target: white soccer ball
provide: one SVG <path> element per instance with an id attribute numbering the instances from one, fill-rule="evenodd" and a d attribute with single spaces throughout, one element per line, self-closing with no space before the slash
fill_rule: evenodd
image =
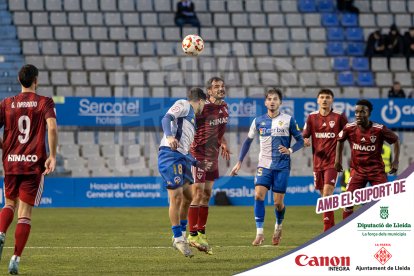
<path id="1" fill-rule="evenodd" d="M 193 34 L 189 35 L 188 35 L 183 39 L 182 44 L 182 48 L 185 54 L 187 55 L 196 56 L 200 54 L 203 51 L 204 47 L 204 43 L 203 39 L 200 36 Z"/>

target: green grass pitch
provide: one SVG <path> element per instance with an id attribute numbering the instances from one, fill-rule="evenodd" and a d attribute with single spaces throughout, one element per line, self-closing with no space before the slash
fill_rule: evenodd
<path id="1" fill-rule="evenodd" d="M 253 207 L 214 207 L 210 208 L 207 233 L 215 255 L 208 255 L 197 251 L 192 259 L 186 258 L 171 247 L 171 234 L 167 208 L 96 208 L 74 209 L 35 209 L 33 214 L 32 231 L 21 261 L 19 271 L 22 275 L 185 275 L 231 275 L 253 267 L 293 249 L 320 234 L 322 230 L 322 221 L 320 215 L 315 214 L 315 207 L 287 207 L 282 240 L 279 247 L 271 246 L 271 237 L 275 221 L 273 207 L 267 207 L 265 225 L 265 247 L 252 247 L 251 243 L 255 236 L 255 228 Z M 7 275 L 8 262 L 12 254 L 14 243 L 14 223 L 8 232 L 0 266 L 0 275 Z M 338 222 L 340 213 L 336 212 Z"/>

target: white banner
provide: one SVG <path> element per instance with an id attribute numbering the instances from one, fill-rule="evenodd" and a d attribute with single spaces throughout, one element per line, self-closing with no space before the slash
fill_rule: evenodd
<path id="1" fill-rule="evenodd" d="M 414 172 L 408 178 L 391 182 L 389 194 L 378 201 L 366 204 L 352 216 L 331 231 L 323 234 L 306 244 L 273 261 L 238 275 L 348 275 L 414 275 Z"/>

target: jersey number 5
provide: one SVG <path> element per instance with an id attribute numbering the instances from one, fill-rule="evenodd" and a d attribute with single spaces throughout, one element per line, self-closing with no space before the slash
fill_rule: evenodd
<path id="1" fill-rule="evenodd" d="M 20 135 L 19 134 L 18 139 L 21 144 L 23 144 L 27 143 L 29 139 L 30 127 L 30 119 L 28 116 L 24 115 L 18 118 L 18 127 L 19 131 L 24 135 Z"/>

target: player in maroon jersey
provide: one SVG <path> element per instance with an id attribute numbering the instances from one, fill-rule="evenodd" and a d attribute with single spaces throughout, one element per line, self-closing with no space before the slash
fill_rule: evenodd
<path id="1" fill-rule="evenodd" d="M 188 221 L 190 234 L 188 238 L 189 243 L 200 250 L 205 251 L 209 254 L 213 253 L 208 244 L 205 233 L 206 224 L 208 215 L 208 205 L 211 197 L 214 181 L 219 178 L 218 158 L 220 150 L 222 157 L 229 161 L 230 155 L 224 136 L 228 119 L 228 112 L 227 105 L 224 101 L 226 92 L 224 80 L 218 77 L 213 77 L 207 81 L 208 102 L 205 105 L 201 115 L 197 115 L 196 119 L 197 131 L 191 149 L 191 154 L 199 161 L 204 161 L 213 162 L 212 168 L 208 171 L 193 167 L 193 175 L 195 183 L 192 185 L 193 197 L 188 213 Z"/>
<path id="2" fill-rule="evenodd" d="M 342 159 L 343 145 L 346 139 L 349 141 L 351 149 L 351 175 L 347 187 L 347 191 L 352 192 L 358 189 L 365 187 L 368 182 L 375 185 L 387 182 L 387 176 L 385 172 L 385 168 L 381 154 L 384 141 L 394 145 L 394 158 L 391 167 L 390 174 L 396 173 L 398 169 L 399 159 L 400 145 L 398 136 L 393 132 L 383 125 L 370 121 L 369 118 L 373 108 L 372 103 L 364 99 L 357 102 L 355 112 L 356 122 L 348 123 L 343 130 L 339 133 L 336 149 L 335 167 L 338 172 L 343 172 Z M 343 220 L 353 213 L 353 207 L 346 207 L 343 213 Z"/>
<path id="3" fill-rule="evenodd" d="M 324 197 L 332 195 L 337 181 L 337 172 L 334 167 L 336 144 L 336 139 L 338 134 L 347 123 L 347 118 L 344 114 L 332 108 L 334 97 L 334 93 L 329 89 L 321 89 L 317 96 L 317 102 L 319 106 L 318 110 L 309 114 L 303 132 L 305 146 L 309 147 L 311 143 L 309 139 L 311 136 L 313 158 L 314 184 L 316 189 L 320 191 L 321 196 Z M 323 213 L 324 232 L 335 225 L 334 218 L 334 211 Z"/>
<path id="4" fill-rule="evenodd" d="M 15 242 L 14 253 L 9 264 L 9 273 L 18 275 L 18 267 L 21 255 L 29 236 L 31 225 L 31 215 L 33 206 L 37 206 L 40 202 L 43 189 L 43 180 L 44 176 L 54 171 L 56 163 L 57 129 L 54 101 L 50 98 L 35 94 L 38 84 L 38 70 L 35 66 L 27 64 L 20 69 L 18 77 L 22 90 L 20 94 L 4 99 L 0 104 L 0 127 L 4 127 L 2 151 L 2 157 L 5 176 L 4 180 L 5 196 L 5 205 L 0 214 L 0 257 L 4 245 L 6 233 L 13 219 L 16 206 L 18 206 L 18 219 L 15 232 Z M 46 126 L 48 134 L 49 157 L 47 156 L 45 144 Z"/>

